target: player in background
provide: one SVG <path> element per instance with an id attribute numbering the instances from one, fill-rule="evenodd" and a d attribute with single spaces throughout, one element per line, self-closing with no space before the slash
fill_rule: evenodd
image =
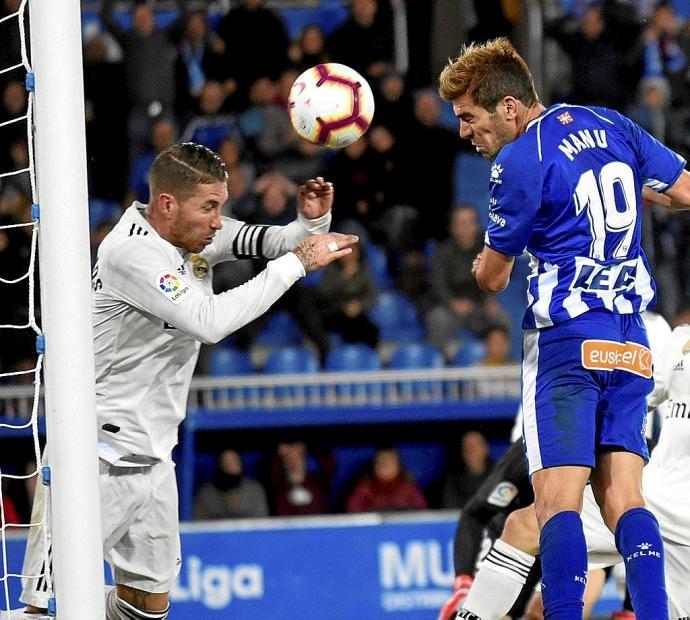
<path id="1" fill-rule="evenodd" d="M 513 602 L 522 600 L 532 584 L 525 576 L 525 568 L 532 566 L 539 544 L 539 530 L 534 514 L 534 505 L 529 502 L 520 505 L 511 505 L 510 516 L 506 515 L 503 532 L 479 567 L 477 575 L 462 598 L 456 597 L 455 608 L 469 616 L 473 614 L 485 620 L 511 615 Z M 663 361 L 667 359 L 671 329 L 667 321 L 656 312 L 644 311 L 643 318 L 649 337 L 652 359 L 662 361 L 654 365 L 654 375 L 655 387 L 650 399 L 654 398 L 654 404 L 649 417 L 657 410 L 659 398 L 664 393 L 665 375 L 665 365 Z M 588 571 L 609 566 L 621 560 L 614 547 L 614 561 L 608 553 L 604 559 L 589 551 L 601 545 L 597 541 L 611 539 L 611 534 L 604 524 L 591 492 L 591 487 L 586 487 L 582 518 L 589 554 Z M 589 578 L 585 592 L 584 618 L 586 618 L 599 597 L 603 583 L 602 575 L 598 575 L 596 584 Z M 527 469 L 523 468 L 525 478 L 516 480 L 519 489 L 529 484 Z M 461 532 L 459 527 L 454 546 L 468 546 L 468 539 L 458 540 Z M 522 416 L 520 412 L 516 418 L 516 427 L 522 428 Z M 449 613 L 438 620 L 449 620 L 455 617 Z"/>
<path id="2" fill-rule="evenodd" d="M 658 443 L 643 474 L 643 492 L 648 505 L 659 521 L 665 549 L 666 584 L 669 596 L 671 620 L 690 618 L 690 591 L 687 587 L 687 576 L 690 559 L 690 480 L 687 475 L 687 469 L 690 464 L 690 325 L 683 325 L 676 328 L 666 342 L 655 372 L 655 391 L 650 397 L 650 409 L 666 402 L 665 417 Z M 501 589 L 502 581 L 489 563 L 482 565 L 458 618 L 480 617 L 484 620 L 494 620 L 503 616 L 513 603 L 515 595 L 505 589 Z M 614 538 L 604 522 L 589 486 L 585 491 L 582 515 L 587 544 L 590 569 L 607 567 L 622 562 L 627 567 L 636 557 L 621 557 L 616 548 Z M 513 512 L 508 519 L 509 525 L 500 537 L 503 544 L 532 556 L 539 552 L 539 532 L 533 506 Z M 636 551 L 637 557 L 656 554 L 654 548 L 642 543 Z"/>
<path id="3" fill-rule="evenodd" d="M 161 620 L 168 617 L 168 596 L 181 564 L 176 480 L 171 454 L 177 442 L 178 426 L 185 417 L 188 392 L 201 342 L 214 343 L 261 315 L 302 276 L 350 252 L 357 237 L 329 232 L 334 187 L 321 178 L 307 181 L 298 191 L 298 218 L 284 227 L 249 225 L 220 215 L 228 196 L 226 168 L 218 156 L 204 146 L 188 143 L 170 146 L 158 155 L 149 174 L 150 204 L 133 203 L 101 244 L 93 274 L 93 313 L 96 377 L 96 413 L 99 437 L 101 516 L 104 551 L 117 585 L 106 592 L 107 620 Z M 271 259 L 264 271 L 245 284 L 217 295 L 212 290 L 212 268 L 218 262 L 255 257 Z M 49 595 L 44 576 L 26 580 L 20 600 L 29 606 L 21 617 L 35 617 L 46 609 Z M 31 528 L 23 575 L 41 575 L 45 573 L 42 529 Z M 41 522 L 46 492 L 39 484 L 32 522 Z"/>
<path id="4" fill-rule="evenodd" d="M 634 559 L 627 564 L 626 580 L 637 616 L 642 620 L 657 620 L 668 616 L 668 602 L 664 584 L 663 546 L 657 520 L 646 507 L 641 492 L 642 467 L 649 457 L 643 431 L 646 415 L 646 397 L 653 387 L 650 354 L 640 313 L 655 302 L 655 287 L 640 242 L 642 193 L 671 208 L 690 208 L 690 175 L 684 169 L 686 162 L 624 116 L 612 110 L 559 104 L 546 108 L 540 103 L 528 66 L 506 38 L 463 47 L 459 57 L 449 62 L 440 75 L 440 95 L 451 103 L 460 124 L 459 137 L 470 140 L 480 154 L 493 161 L 490 180 L 490 219 L 483 249 L 472 268 L 480 288 L 497 293 L 508 285 L 515 257 L 526 249 L 532 255 L 532 274 L 528 280 L 528 307 L 523 321 L 522 404 L 524 419 L 524 437 L 539 526 L 545 618 L 582 619 L 584 590 L 587 579 L 587 548 L 580 514 L 585 486 L 591 477 L 594 494 L 622 555 Z M 634 556 L 641 543 L 658 550 L 659 556 Z"/>

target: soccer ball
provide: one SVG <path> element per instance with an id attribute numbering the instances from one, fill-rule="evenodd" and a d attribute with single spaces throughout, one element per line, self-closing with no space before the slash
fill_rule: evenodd
<path id="1" fill-rule="evenodd" d="M 323 63 L 306 70 L 297 78 L 291 88 L 288 100 L 288 109 L 292 125 L 300 136 L 312 143 L 333 149 L 344 148 L 357 140 L 369 129 L 374 113 L 374 100 L 372 91 L 367 81 L 358 73 L 346 65 L 335 63 Z"/>

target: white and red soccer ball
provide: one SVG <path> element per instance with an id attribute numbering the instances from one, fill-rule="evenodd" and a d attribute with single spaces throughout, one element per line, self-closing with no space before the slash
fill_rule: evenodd
<path id="1" fill-rule="evenodd" d="M 295 81 L 289 94 L 288 107 L 291 122 L 298 135 L 312 143 L 334 149 L 343 148 L 359 139 L 367 130 L 372 122 L 375 104 L 372 91 L 367 81 L 357 72 L 348 66 L 336 63 L 323 63 L 306 70 Z"/>

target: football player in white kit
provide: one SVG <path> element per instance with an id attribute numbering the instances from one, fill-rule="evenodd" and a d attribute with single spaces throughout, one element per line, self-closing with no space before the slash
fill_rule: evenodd
<path id="1" fill-rule="evenodd" d="M 358 237 L 329 232 L 334 187 L 320 177 L 306 182 L 298 191 L 298 218 L 286 226 L 253 226 L 220 215 L 228 198 L 227 173 L 219 156 L 203 146 L 187 143 L 168 147 L 155 159 L 149 177 L 151 201 L 148 205 L 133 203 L 101 244 L 92 276 L 97 409 L 100 465 L 101 516 L 105 559 L 110 563 L 117 587 L 106 590 L 107 620 L 162 620 L 168 616 L 168 595 L 180 567 L 177 488 L 171 453 L 177 442 L 177 428 L 185 417 L 188 392 L 201 342 L 214 343 L 261 315 L 302 276 L 350 252 Z M 272 258 L 265 270 L 245 284 L 217 295 L 212 290 L 212 267 L 219 262 L 253 257 Z M 25 580 L 20 600 L 28 605 L 22 617 L 42 614 L 50 597 L 44 577 Z M 41 575 L 45 573 L 42 529 L 31 528 L 23 575 Z M 32 522 L 40 522 L 47 493 L 39 484 Z"/>
<path id="2" fill-rule="evenodd" d="M 663 405 L 664 419 L 659 440 L 643 473 L 643 492 L 649 508 L 659 521 L 665 549 L 665 574 L 670 610 L 670 620 L 685 620 L 690 617 L 690 589 L 687 584 L 690 561 L 690 479 L 687 474 L 690 464 L 690 324 L 677 327 L 666 340 L 661 339 L 669 329 L 661 317 L 653 314 L 644 318 L 649 331 L 655 367 L 655 388 L 649 399 L 650 410 Z M 533 506 L 513 512 L 508 518 L 501 539 L 501 552 L 506 559 L 504 567 L 484 563 L 480 569 L 470 592 L 457 616 L 468 619 L 495 620 L 502 618 L 512 605 L 521 588 L 519 575 L 508 566 L 538 554 L 539 532 Z M 604 523 L 590 487 L 584 494 L 582 517 L 588 550 L 589 569 L 601 568 L 628 561 L 633 558 L 621 558 L 616 548 L 613 535 Z M 639 546 L 638 558 L 659 552 L 643 544 Z"/>

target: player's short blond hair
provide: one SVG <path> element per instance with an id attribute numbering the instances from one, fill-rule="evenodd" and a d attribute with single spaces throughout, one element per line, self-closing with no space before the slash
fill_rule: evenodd
<path id="1" fill-rule="evenodd" d="M 166 147 L 155 159 L 149 173 L 149 185 L 151 201 L 162 192 L 170 193 L 179 201 L 184 201 L 192 196 L 196 192 L 198 184 L 211 184 L 217 182 L 227 182 L 228 176 L 225 164 L 216 153 L 204 146 L 189 142 Z"/>
<path id="2" fill-rule="evenodd" d="M 449 61 L 441 73 L 439 79 L 439 94 L 445 101 L 452 101 L 466 94 L 471 95 L 475 103 L 490 112 L 494 112 L 499 101 L 508 95 L 516 98 L 526 106 L 531 107 L 539 102 L 532 75 L 526 63 L 507 38 L 503 37 L 480 44 L 471 43 L 463 46 L 458 57 Z"/>

